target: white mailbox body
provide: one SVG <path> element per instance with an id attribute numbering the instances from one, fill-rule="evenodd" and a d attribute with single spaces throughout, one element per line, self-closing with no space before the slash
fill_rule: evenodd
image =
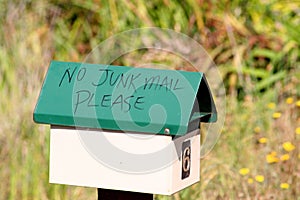
<path id="1" fill-rule="evenodd" d="M 200 175 L 200 138 L 199 129 L 193 131 L 183 136 L 175 138 L 168 135 L 152 135 L 140 133 L 123 133 L 95 130 L 74 129 L 57 127 L 51 127 L 50 154 L 50 182 L 54 183 L 101 188 L 157 194 L 170 195 L 186 187 L 199 181 Z M 93 151 L 93 145 L 98 145 L 101 151 Z M 104 154 L 112 156 L 109 159 Z M 107 142 L 102 142 L 104 137 Z"/>

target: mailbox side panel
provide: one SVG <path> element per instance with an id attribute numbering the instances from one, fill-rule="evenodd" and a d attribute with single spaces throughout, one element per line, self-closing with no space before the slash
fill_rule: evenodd
<path id="1" fill-rule="evenodd" d="M 176 147 L 180 153 L 179 161 L 175 163 L 173 167 L 172 178 L 173 176 L 172 183 L 172 190 L 174 193 L 195 183 L 200 180 L 200 129 L 193 131 L 184 136 L 178 138 L 173 141 Z"/>

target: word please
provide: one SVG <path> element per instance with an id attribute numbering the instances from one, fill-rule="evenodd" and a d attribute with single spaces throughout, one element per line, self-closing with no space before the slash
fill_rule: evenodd
<path id="1" fill-rule="evenodd" d="M 132 95 L 128 96 L 126 95 L 120 94 L 114 97 L 110 94 L 107 94 L 95 97 L 95 93 L 93 93 L 88 90 L 80 90 L 76 92 L 75 93 L 75 102 L 74 113 L 75 115 L 77 111 L 79 106 L 88 107 L 95 107 L 110 108 L 119 107 L 122 111 L 127 112 L 131 110 L 132 109 L 141 110 L 145 109 L 143 108 L 144 100 L 145 96 L 136 96 Z"/>

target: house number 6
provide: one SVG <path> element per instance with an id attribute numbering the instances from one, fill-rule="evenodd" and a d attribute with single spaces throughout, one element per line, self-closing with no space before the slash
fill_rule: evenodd
<path id="1" fill-rule="evenodd" d="M 182 179 L 184 179 L 188 177 L 189 177 L 190 173 L 191 163 L 191 146 L 190 141 L 185 141 L 184 143 L 183 141 L 182 148 Z"/>

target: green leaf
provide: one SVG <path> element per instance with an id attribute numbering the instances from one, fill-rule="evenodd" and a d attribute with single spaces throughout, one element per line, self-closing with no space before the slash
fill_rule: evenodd
<path id="1" fill-rule="evenodd" d="M 276 74 L 270 75 L 270 77 L 264 79 L 255 85 L 255 91 L 258 91 L 262 89 L 266 88 L 270 86 L 276 82 L 284 78 L 286 75 L 287 74 L 286 71 L 281 71 L 277 73 Z"/>

